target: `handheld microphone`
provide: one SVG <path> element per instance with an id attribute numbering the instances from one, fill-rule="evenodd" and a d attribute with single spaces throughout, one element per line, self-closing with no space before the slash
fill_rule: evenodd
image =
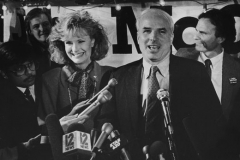
<path id="1" fill-rule="evenodd" d="M 67 134 L 63 135 L 62 138 L 62 151 L 64 155 L 77 155 L 78 157 L 85 158 L 90 158 L 91 154 L 91 144 L 90 135 L 89 133 L 85 133 L 85 129 L 83 125 L 79 123 L 74 123 L 70 125 L 67 130 Z"/>
<path id="2" fill-rule="evenodd" d="M 63 155 L 62 150 L 62 136 L 64 133 L 59 121 L 59 118 L 54 114 L 49 114 L 46 118 L 45 120 L 48 133 L 49 139 L 51 146 L 52 152 L 54 159 L 55 160 L 67 160 L 67 158 Z"/>
<path id="3" fill-rule="evenodd" d="M 149 145 L 147 145 L 143 147 L 143 152 L 146 156 L 146 160 L 151 160 L 149 153 Z"/>
<path id="4" fill-rule="evenodd" d="M 95 158 L 97 153 L 98 153 L 98 151 L 101 147 L 103 143 L 107 137 L 112 131 L 113 130 L 113 126 L 109 123 L 105 123 L 102 127 L 102 132 L 97 141 L 94 145 L 92 151 L 92 158 L 90 159 L 94 159 Z"/>
<path id="5" fill-rule="evenodd" d="M 86 104 L 90 103 L 100 94 L 104 91 L 110 89 L 108 88 L 113 87 L 118 84 L 117 80 L 114 78 L 113 78 L 109 80 L 107 85 L 100 91 L 96 94 L 89 100 L 86 102 Z"/>
<path id="6" fill-rule="evenodd" d="M 157 92 L 157 97 L 160 101 L 161 100 L 162 107 L 164 115 L 164 122 L 168 132 L 168 140 L 169 146 L 172 156 L 173 159 L 176 160 L 178 156 L 177 150 L 174 138 L 174 131 L 171 118 L 171 114 L 169 106 L 169 92 L 163 89 L 159 89 Z"/>
<path id="7" fill-rule="evenodd" d="M 169 107 L 169 92 L 163 89 L 159 89 L 157 92 L 157 97 L 161 102 L 164 115 L 165 121 L 166 124 L 171 135 L 173 134 L 173 129 L 171 120 L 171 116 L 169 115 L 171 115 Z"/>
<path id="8" fill-rule="evenodd" d="M 97 140 L 98 134 L 98 130 L 95 128 L 93 128 L 90 133 L 91 140 L 92 144 L 92 146 L 94 146 Z"/>
<path id="9" fill-rule="evenodd" d="M 112 131 L 110 135 L 112 139 L 110 145 L 109 145 L 112 150 L 112 153 L 117 152 L 120 148 L 121 150 L 123 160 L 130 160 L 130 156 L 127 151 L 126 151 L 124 147 L 128 142 L 126 138 L 122 136 L 120 136 L 120 134 L 117 130 L 113 130 L 115 131 Z"/>
<path id="10" fill-rule="evenodd" d="M 94 102 L 83 111 L 77 116 L 79 117 L 83 115 L 87 115 L 97 107 L 101 104 L 106 102 L 110 100 L 112 97 L 111 93 L 107 90 L 105 90 L 101 93 L 100 93 L 96 101 Z"/>

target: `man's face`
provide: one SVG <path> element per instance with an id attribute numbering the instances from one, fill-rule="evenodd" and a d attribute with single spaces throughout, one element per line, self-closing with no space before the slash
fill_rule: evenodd
<path id="1" fill-rule="evenodd" d="M 200 18 L 196 27 L 196 32 L 197 30 L 195 37 L 194 36 L 195 42 L 195 46 L 196 50 L 201 52 L 206 53 L 218 50 L 220 47 L 221 49 L 222 38 L 220 37 L 216 37 L 215 35 L 216 31 L 216 27 L 212 24 L 208 18 Z"/>
<path id="2" fill-rule="evenodd" d="M 157 64 L 160 62 L 170 54 L 170 49 L 172 42 L 173 36 L 171 33 L 169 24 L 165 18 L 154 13 L 153 14 L 149 13 L 145 13 L 141 19 L 140 20 L 138 31 L 138 43 L 140 47 L 143 57 L 148 63 L 153 64 Z"/>
<path id="3" fill-rule="evenodd" d="M 51 24 L 48 19 L 46 15 L 45 14 L 41 14 L 40 16 L 33 18 L 30 22 L 30 34 L 32 34 L 35 38 L 37 40 L 40 42 L 45 42 L 47 38 L 50 33 L 51 29 Z"/>
<path id="4" fill-rule="evenodd" d="M 35 80 L 36 72 L 35 68 L 35 64 L 33 62 L 27 61 L 22 64 L 11 66 L 8 70 L 6 74 L 11 82 L 18 87 L 22 87 L 25 88 L 30 86 L 34 84 Z M 23 72 L 23 75 L 17 75 L 16 71 L 17 72 L 22 71 L 24 68 L 25 72 Z"/>

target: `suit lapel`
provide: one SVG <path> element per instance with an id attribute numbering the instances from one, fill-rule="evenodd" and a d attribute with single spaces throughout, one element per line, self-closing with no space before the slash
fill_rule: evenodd
<path id="1" fill-rule="evenodd" d="M 15 101 L 19 103 L 17 104 L 25 104 L 23 105 L 19 105 L 21 106 L 21 110 L 27 110 L 31 111 L 33 110 L 35 114 L 37 110 L 36 106 L 36 103 L 33 103 L 27 100 L 23 92 L 19 90 L 15 85 L 12 89 L 10 87 L 9 90 L 10 94 L 12 93 L 16 93 L 13 96 L 15 97 Z"/>
<path id="2" fill-rule="evenodd" d="M 95 80 L 96 82 L 96 87 L 95 85 L 96 89 L 95 87 L 96 94 L 99 90 L 99 87 L 101 79 L 102 71 L 100 65 L 96 62 L 94 62 L 94 66 L 93 71 L 90 72 L 90 75 L 91 79 Z"/>
<path id="3" fill-rule="evenodd" d="M 135 131 L 137 130 L 138 116 L 139 111 L 140 93 L 141 84 L 142 78 L 141 79 L 142 69 L 142 60 L 143 59 L 139 60 L 136 66 L 130 68 L 128 71 L 125 81 L 126 85 L 123 86 L 127 87 L 125 89 L 125 91 L 127 91 L 126 105 L 124 106 L 127 106 L 126 110 L 129 110 L 130 108 L 130 114 L 132 122 L 132 125 Z"/>
<path id="4" fill-rule="evenodd" d="M 236 75 L 234 73 L 235 70 L 233 69 L 235 68 L 233 63 L 232 62 L 230 57 L 225 52 L 224 55 L 223 60 L 222 77 L 222 94 L 221 101 L 223 112 L 224 114 L 229 112 L 229 108 L 231 100 L 232 94 L 234 87 L 230 82 L 230 79 L 235 77 L 236 79 Z M 227 116 L 226 114 L 225 116 Z"/>
<path id="5" fill-rule="evenodd" d="M 68 98 L 71 98 L 71 102 L 73 100 L 77 100 L 78 87 L 73 86 L 69 83 L 71 82 L 68 82 L 68 78 L 73 74 L 73 71 L 68 66 L 64 66 L 62 70 L 64 71 L 60 73 L 63 73 L 61 74 L 60 75 L 61 82 L 60 85 L 62 85 L 62 88 L 67 88 L 69 93 L 68 92 L 68 96 L 71 96 Z"/>
<path id="6" fill-rule="evenodd" d="M 178 72 L 176 69 L 179 67 L 176 67 L 177 61 L 173 55 L 171 53 L 170 57 L 169 72 L 169 96 L 170 100 L 169 107 L 172 111 L 172 98 L 174 98 L 173 93 L 174 88 L 175 90 L 174 84 L 176 84 L 175 82 Z"/>

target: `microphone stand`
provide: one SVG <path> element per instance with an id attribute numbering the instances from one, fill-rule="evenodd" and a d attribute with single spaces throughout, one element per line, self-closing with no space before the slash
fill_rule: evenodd
<path id="1" fill-rule="evenodd" d="M 174 133 L 173 126 L 171 120 L 169 104 L 169 99 L 167 95 L 163 95 L 159 97 L 158 97 L 161 101 L 163 111 L 164 115 L 164 121 L 165 127 L 167 131 L 167 135 L 170 151 L 172 156 L 172 160 L 178 160 L 177 150 L 176 147 L 174 139 Z"/>

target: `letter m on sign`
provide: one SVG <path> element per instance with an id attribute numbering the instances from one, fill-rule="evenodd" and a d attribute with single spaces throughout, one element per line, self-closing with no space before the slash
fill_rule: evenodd
<path id="1" fill-rule="evenodd" d="M 132 44 L 128 44 L 127 25 L 129 29 L 138 53 L 142 53 L 141 52 L 138 45 L 137 40 L 136 20 L 136 19 L 131 6 L 123 6 L 120 11 L 118 11 L 114 8 L 116 7 L 111 7 L 111 11 L 112 17 L 116 17 L 117 44 L 113 44 L 113 54 L 131 54 L 132 52 Z"/>

